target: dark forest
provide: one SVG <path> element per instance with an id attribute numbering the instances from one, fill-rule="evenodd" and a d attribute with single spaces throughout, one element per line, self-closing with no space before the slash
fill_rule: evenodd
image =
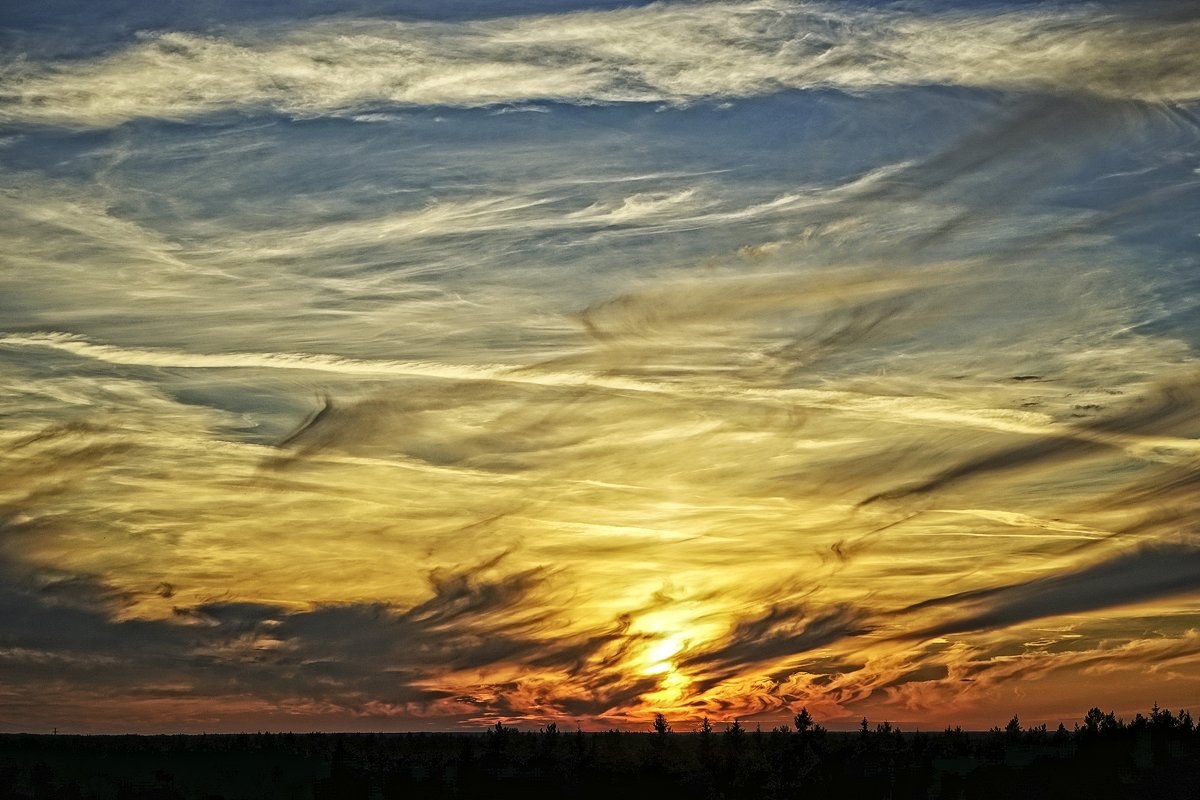
<path id="1" fill-rule="evenodd" d="M 1189 712 L 1155 708 L 1128 721 L 1094 707 L 1072 728 L 1023 727 L 1018 717 L 983 733 L 951 728 L 938 732 L 903 731 L 889 723 L 863 719 L 858 732 L 828 732 L 803 709 L 792 725 L 750 730 L 738 720 L 714 726 L 705 718 L 695 730 L 677 731 L 660 715 L 649 732 L 561 730 L 554 723 L 530 732 L 498 723 L 484 732 L 381 734 L 276 733 L 140 736 L 98 736 L 7 734 L 0 737 L 0 796 L 14 800 L 194 800 L 238 800 L 242 799 L 327 800 L 549 796 L 585 798 L 1049 798 L 1200 798 L 1200 735 Z"/>

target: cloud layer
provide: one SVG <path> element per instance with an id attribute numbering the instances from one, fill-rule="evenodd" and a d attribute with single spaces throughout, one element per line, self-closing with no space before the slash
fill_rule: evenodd
<path id="1" fill-rule="evenodd" d="M 1031 90 L 1155 101 L 1194 101 L 1200 62 L 1192 46 L 1200 27 L 1187 18 L 1105 13 L 1091 7 L 1016 10 L 999 13 L 866 10 L 831 4 L 794 4 L 769 1 L 743 3 L 676 3 L 618 10 L 460 22 L 325 21 L 304 26 L 247 30 L 233 35 L 157 32 L 113 53 L 70 64 L 10 63 L 0 83 L 0 120 L 99 128 L 146 116 L 177 120 L 228 110 L 269 110 L 297 117 L 362 114 L 380 106 L 486 106 L 543 101 L 582 103 L 650 102 L 676 104 L 770 94 L 785 89 L 837 89 L 855 92 L 895 86 L 943 85 L 1008 90 Z"/>

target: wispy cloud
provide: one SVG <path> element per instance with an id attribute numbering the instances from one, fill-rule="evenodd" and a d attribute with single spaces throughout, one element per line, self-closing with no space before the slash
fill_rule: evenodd
<path id="1" fill-rule="evenodd" d="M 3 117 L 9 121 L 89 127 L 112 125 L 143 116 L 180 119 L 218 111 L 264 109 L 302 117 L 331 114 L 358 114 L 380 105 L 482 106 L 548 100 L 573 103 L 651 102 L 684 103 L 700 99 L 747 97 L 786 89 L 829 88 L 860 91 L 882 87 L 935 84 L 1066 93 L 1085 92 L 1115 98 L 1166 101 L 1195 99 L 1199 64 L 1191 43 L 1198 32 L 1194 19 L 1096 13 L 1090 9 L 1041 9 L 993 14 L 848 9 L 829 5 L 798 5 L 768 1 L 747 3 L 665 4 L 622 10 L 456 23 L 328 22 L 282 30 L 245 31 L 232 37 L 160 32 L 117 52 L 73 64 L 9 63 L 2 80 Z"/>

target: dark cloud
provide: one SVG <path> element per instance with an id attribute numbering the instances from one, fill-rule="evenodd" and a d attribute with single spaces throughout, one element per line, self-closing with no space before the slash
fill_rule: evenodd
<path id="1" fill-rule="evenodd" d="M 1191 375 L 1184 379 L 1158 387 L 1154 392 L 1136 401 L 1121 413 L 1086 424 L 1081 430 L 1105 434 L 1165 434 L 1183 432 L 1195 432 L 1200 429 L 1200 376 Z"/>
<path id="2" fill-rule="evenodd" d="M 891 688 L 911 683 L 937 681 L 946 678 L 949 673 L 949 668 L 942 664 L 930 664 L 906 671 L 901 675 L 884 684 L 879 688 Z"/>
<path id="3" fill-rule="evenodd" d="M 859 505 L 868 505 L 881 501 L 898 500 L 913 496 L 928 494 L 949 487 L 967 479 L 1044 464 L 1077 459 L 1107 448 L 1105 444 L 1064 436 L 1051 436 L 1038 439 L 1030 443 L 1004 449 L 967 460 L 942 471 L 929 480 L 874 495 L 862 501 Z"/>
<path id="4" fill-rule="evenodd" d="M 1136 549 L 1079 570 L 1002 586 L 964 592 L 924 601 L 907 607 L 903 613 L 951 610 L 949 618 L 903 637 L 921 639 L 975 630 L 1001 628 L 1040 618 L 1072 614 L 1080 614 L 1200 591 L 1200 549 L 1184 545 L 1157 545 Z"/>
<path id="5" fill-rule="evenodd" d="M 495 380 L 464 380 L 408 381 L 398 390 L 359 400 L 341 400 L 325 395 L 319 408 L 279 444 L 279 453 L 264 461 L 266 469 L 279 469 L 298 465 L 328 452 L 376 457 L 404 457 L 440 466 L 464 466 L 504 472 L 525 470 L 537 456 L 585 441 L 589 435 L 578 417 L 583 399 L 603 401 L 604 391 L 545 386 L 499 377 Z"/>
<path id="6" fill-rule="evenodd" d="M 45 684 L 45 664 L 53 664 L 59 690 L 76 690 L 82 694 L 96 692 L 138 692 L 138 686 L 149 686 L 167 675 L 177 675 L 181 664 L 188 663 L 191 640 L 190 631 L 166 622 L 139 619 L 121 619 L 116 615 L 127 607 L 128 594 L 91 575 L 59 575 L 49 577 L 4 564 L 0 584 L 0 616 L 5 623 L 0 631 L 0 682 L 13 687 L 37 687 Z"/>
<path id="7" fill-rule="evenodd" d="M 906 314 L 916 302 L 915 297 L 901 296 L 863 303 L 850 308 L 837 310 L 820 315 L 812 322 L 810 330 L 794 337 L 787 343 L 770 349 L 766 354 L 779 361 L 784 378 L 812 368 L 823 360 L 835 357 L 849 350 L 905 336 L 911 336 L 914 320 L 912 314 Z"/>
<path id="8" fill-rule="evenodd" d="M 211 622 L 223 630 L 241 633 L 257 629 L 268 621 L 276 621 L 286 613 L 283 608 L 275 605 L 247 602 L 215 601 L 200 604 L 190 609 L 193 614 Z"/>
<path id="9" fill-rule="evenodd" d="M 1046 436 L 964 460 L 940 472 L 928 480 L 873 495 L 862 501 L 861 505 L 933 493 L 971 479 L 1036 467 L 1055 465 L 1121 449 L 1127 442 L 1122 436 L 1169 435 L 1193 431 L 1200 406 L 1200 382 L 1190 379 L 1163 386 L 1150 395 L 1107 417 L 1069 428 L 1063 434 Z M 1178 475 L 1173 481 L 1187 484 L 1196 479 L 1189 469 L 1172 468 Z"/>
<path id="10" fill-rule="evenodd" d="M 76 437 L 80 435 L 111 432 L 111 428 L 81 420 L 50 425 L 34 433 L 21 438 L 11 445 L 11 449 L 16 450 L 39 444 L 46 444 Z"/>
<path id="11" fill-rule="evenodd" d="M 738 620 L 726 635 L 711 646 L 690 653 L 680 662 L 684 667 L 701 671 L 714 670 L 735 673 L 743 667 L 760 664 L 782 658 L 798 656 L 849 637 L 861 635 L 872 630 L 866 613 L 847 604 L 818 609 L 802 604 L 779 603 L 759 615 Z"/>
<path id="12" fill-rule="evenodd" d="M 660 688 L 658 678 L 651 676 L 619 676 L 610 674 L 594 684 L 590 682 L 585 697 L 565 697 L 556 701 L 555 705 L 564 714 L 570 716 L 580 715 L 602 716 L 636 706 L 642 695 L 655 691 Z"/>
<path id="13" fill-rule="evenodd" d="M 432 625 L 449 624 L 467 616 L 477 616 L 487 618 L 492 614 L 504 610 L 520 609 L 521 603 L 533 590 L 546 582 L 551 574 L 547 568 L 537 567 L 510 574 L 495 580 L 481 579 L 483 573 L 498 566 L 508 555 L 505 551 L 473 567 L 467 568 L 436 568 L 430 571 L 428 577 L 434 596 L 407 612 L 404 618 Z"/>
<path id="14" fill-rule="evenodd" d="M 352 709 L 369 700 L 387 703 L 428 703 L 454 694 L 424 685 L 445 671 L 533 661 L 553 662 L 541 640 L 551 612 L 529 613 L 522 606 L 529 593 L 545 582 L 545 571 L 529 570 L 488 580 L 480 576 L 500 564 L 501 556 L 472 567 L 439 569 L 431 575 L 432 598 L 411 608 L 402 610 L 382 603 L 327 605 L 301 610 L 270 603 L 220 600 L 178 609 L 169 620 L 121 619 L 116 615 L 130 604 L 130 595 L 93 576 L 25 573 L 11 566 L 0 594 L 0 614 L 7 622 L 0 634 L 0 675 L 12 686 L 37 685 L 44 663 L 54 662 L 65 691 L 93 692 L 101 690 L 133 697 L 154 696 L 158 684 L 187 685 L 197 698 L 212 698 L 238 691 L 274 704 L 317 698 Z M 582 657 L 568 647 L 561 652 L 559 661 Z M 608 638 L 600 636 L 590 647 L 601 647 Z"/>

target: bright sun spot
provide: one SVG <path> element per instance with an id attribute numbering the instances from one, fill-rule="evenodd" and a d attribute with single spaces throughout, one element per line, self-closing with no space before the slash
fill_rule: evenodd
<path id="1" fill-rule="evenodd" d="M 674 664 L 669 660 L 683 648 L 683 640 L 677 636 L 671 636 L 657 642 L 646 651 L 645 661 L 648 665 L 642 670 L 643 674 L 650 675 L 660 674 L 674 671 Z"/>

